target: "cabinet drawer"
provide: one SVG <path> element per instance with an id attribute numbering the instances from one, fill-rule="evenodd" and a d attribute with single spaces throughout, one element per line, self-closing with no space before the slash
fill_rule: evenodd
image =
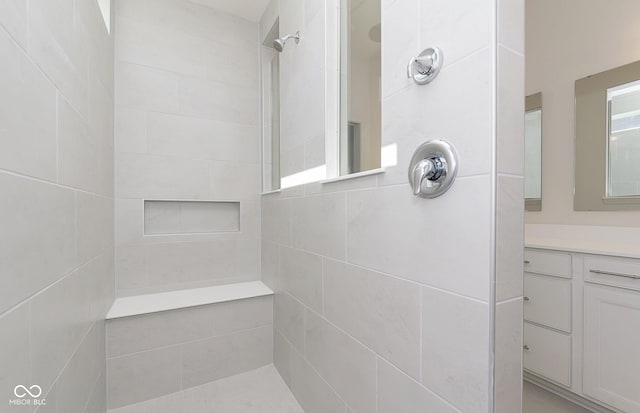
<path id="1" fill-rule="evenodd" d="M 545 276 L 526 273 L 524 277 L 524 316 L 525 320 L 550 327 L 567 332 L 571 332 L 571 281 L 562 279 Z"/>
<path id="2" fill-rule="evenodd" d="M 524 351 L 523 358 L 524 368 L 531 372 L 568 387 L 571 387 L 571 336 L 545 328 L 524 322 Z"/>
<path id="3" fill-rule="evenodd" d="M 590 256 L 586 256 L 584 260 L 584 268 L 585 280 L 594 283 L 602 284 L 624 288 L 640 290 L 640 260 L 612 257 Z"/>
<path id="4" fill-rule="evenodd" d="M 540 250 L 526 249 L 524 255 L 525 258 L 524 269 L 527 272 L 542 274 L 567 278 L 571 278 L 572 274 L 572 266 L 571 255 L 564 253 L 560 253 Z"/>

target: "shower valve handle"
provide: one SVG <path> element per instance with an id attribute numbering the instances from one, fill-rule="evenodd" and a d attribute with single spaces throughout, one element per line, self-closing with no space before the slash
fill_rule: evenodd
<path id="1" fill-rule="evenodd" d="M 452 185 L 456 177 L 458 166 L 457 154 L 454 149 L 448 142 L 441 140 L 431 140 L 420 145 L 416 150 L 412 158 L 409 166 L 408 175 L 409 181 L 414 195 L 423 198 L 434 198 L 439 196 L 446 192 Z"/>
<path id="2" fill-rule="evenodd" d="M 429 83 L 436 78 L 443 64 L 443 55 L 441 50 L 438 47 L 425 49 L 417 56 L 411 58 L 407 66 L 407 77 L 412 78 L 417 84 L 422 85 Z"/>

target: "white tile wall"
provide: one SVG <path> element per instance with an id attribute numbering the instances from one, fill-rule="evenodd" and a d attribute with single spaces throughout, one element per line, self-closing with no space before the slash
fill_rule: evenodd
<path id="1" fill-rule="evenodd" d="M 3 149 L 0 154 L 1 168 L 52 181 L 56 180 L 57 169 L 56 150 L 56 89 L 46 77 L 31 61 L 25 50 L 12 39 L 3 29 L 0 33 L 0 50 L 4 58 L 0 67 L 0 86 L 4 95 L 0 103 L 0 115 L 4 130 L 0 136 L 0 143 Z M 17 6 L 19 2 L 7 0 L 2 3 L 7 7 Z M 18 21 L 11 18 L 10 22 L 19 25 Z M 26 24 L 22 27 L 26 32 Z"/>
<path id="2" fill-rule="evenodd" d="M 425 408 L 431 408 L 433 412 L 446 413 L 455 413 L 460 412 L 431 391 L 410 378 L 394 367 L 382 359 L 378 359 L 377 379 L 378 381 L 378 392 L 377 407 L 379 413 L 394 413 L 400 411 L 404 413 L 421 413 L 425 411 Z"/>
<path id="3" fill-rule="evenodd" d="M 375 354 L 370 350 L 350 337 L 310 310 L 305 309 L 305 358 L 327 382 L 354 410 L 365 412 L 375 411 L 376 379 L 375 381 L 376 361 Z"/>
<path id="4" fill-rule="evenodd" d="M 172 346 L 143 352 L 124 357 L 112 358 L 107 361 L 108 375 L 108 384 L 107 388 L 108 400 L 108 407 L 111 409 L 177 392 L 180 390 L 181 374 L 180 353 L 182 349 L 178 346 Z M 131 385 L 134 378 L 136 385 Z"/>
<path id="5" fill-rule="evenodd" d="M 290 294 L 309 307 L 319 312 L 322 312 L 322 297 L 323 281 L 322 276 L 323 262 L 321 256 L 295 249 L 282 247 L 280 251 L 280 271 L 281 283 Z"/>
<path id="6" fill-rule="evenodd" d="M 189 387 L 199 385 L 266 365 L 271 364 L 273 359 L 273 329 L 272 324 L 258 328 L 244 331 L 229 335 L 188 343 L 183 346 L 182 353 L 181 378 L 183 387 Z"/>
<path id="7" fill-rule="evenodd" d="M 109 408 L 113 409 L 166 395 L 269 364 L 273 362 L 273 297 L 268 296 L 109 320 L 107 329 L 108 401 Z"/>
<path id="8" fill-rule="evenodd" d="M 106 412 L 104 316 L 114 297 L 113 244 L 113 38 L 108 35 L 96 1 L 49 0 L 19 1 L 0 1 L 0 90 L 0 190 L 3 194 L 0 203 L 0 330 L 4 332 L 0 341 L 0 394 L 11 395 L 17 384 L 41 386 L 48 403 L 36 412 Z M 28 406 L 14 410 L 34 413 L 34 409 Z"/>
<path id="9" fill-rule="evenodd" d="M 274 327 L 276 331 L 300 352 L 304 352 L 305 333 L 304 326 L 304 305 L 284 291 L 283 293 L 276 293 L 274 299 Z"/>
<path id="10" fill-rule="evenodd" d="M 304 358 L 301 354 L 294 350 L 292 353 L 291 364 L 291 388 L 295 396 L 306 413 L 341 413 L 345 411 L 345 403 L 327 383 Z"/>
<path id="11" fill-rule="evenodd" d="M 495 394 L 496 400 L 495 413 L 519 412 L 523 405 L 522 392 L 522 359 L 523 311 L 523 301 L 521 297 L 512 300 L 499 302 L 496 307 L 496 330 L 495 353 L 496 361 Z"/>
<path id="12" fill-rule="evenodd" d="M 393 363 L 415 379 L 419 379 L 420 350 L 419 346 L 420 328 L 420 295 L 418 289 L 409 283 L 362 268 L 337 261 L 325 259 L 324 263 L 325 275 L 324 281 L 325 317 L 330 321 Z"/>
<path id="13" fill-rule="evenodd" d="M 423 326 L 422 361 L 422 382 L 430 389 L 440 395 L 462 412 L 486 411 L 487 399 L 489 361 L 487 356 L 489 352 L 489 328 L 488 303 L 475 301 L 451 294 L 446 294 L 425 286 L 422 290 L 422 322 Z"/>
<path id="14" fill-rule="evenodd" d="M 497 30 L 497 69 L 498 73 L 497 92 L 497 157 L 496 162 L 497 174 L 496 214 L 495 311 L 495 332 L 494 413 L 522 412 L 522 327 L 523 264 L 524 214 L 522 202 L 524 190 L 524 138 L 523 112 L 524 108 L 524 30 L 525 22 L 524 1 L 497 0 L 498 11 Z"/>
<path id="15" fill-rule="evenodd" d="M 27 28 L 26 22 L 27 18 L 27 0 L 21 0 L 17 1 L 11 0 L 4 0 L 0 2 L 0 23 L 9 35 L 11 35 L 22 48 L 26 48 Z"/>
<path id="16" fill-rule="evenodd" d="M 275 289 L 275 364 L 307 412 L 347 411 L 352 412 L 492 412 L 494 402 L 499 410 L 518 412 L 520 392 L 516 370 L 520 368 L 518 323 L 515 316 L 504 322 L 505 310 L 501 310 L 496 333 L 496 371 L 491 363 L 494 300 L 517 299 L 521 295 L 522 205 L 521 193 L 522 171 L 516 168 L 522 147 L 522 1 L 474 0 L 455 4 L 449 1 L 382 1 L 383 39 L 383 144 L 397 144 L 398 164 L 379 175 L 332 184 L 310 184 L 263 196 L 262 231 L 262 261 L 264 280 Z M 439 199 L 425 200 L 413 197 L 407 184 L 406 167 L 415 148 L 426 139 L 447 139 L 455 145 L 460 159 L 459 177 L 451 190 Z M 310 15 L 318 16 L 315 1 L 296 2 L 274 1 L 280 10 L 280 32 L 293 31 L 292 20 L 305 29 L 300 46 L 288 47 L 281 56 L 283 75 L 291 71 L 283 88 L 283 108 L 299 88 L 295 58 L 304 55 L 305 34 L 322 37 L 313 31 Z M 317 113 L 297 114 L 295 107 L 283 111 L 282 143 L 284 152 L 281 166 L 292 171 L 305 167 L 305 145 Z M 443 48 L 446 63 L 436 82 L 420 87 L 405 78 L 406 60 L 429 45 Z M 326 96 L 309 83 L 305 96 Z M 316 267 L 317 257 L 322 257 L 321 284 Z M 335 4 L 327 1 L 324 12 L 327 17 Z M 325 49 L 319 47 L 315 56 L 321 58 Z M 493 395 L 494 376 L 499 388 Z M 330 134 L 326 126 L 321 135 Z"/>
<path id="17" fill-rule="evenodd" d="M 260 190 L 259 87 L 258 24 L 185 0 L 150 1 L 146 0 L 116 0 L 115 7 L 116 123 L 115 127 L 116 261 L 117 294 L 124 295 L 258 279 L 260 275 L 260 227 L 259 194 Z M 240 232 L 205 234 L 167 234 L 143 235 L 144 214 L 143 200 L 240 201 Z"/>

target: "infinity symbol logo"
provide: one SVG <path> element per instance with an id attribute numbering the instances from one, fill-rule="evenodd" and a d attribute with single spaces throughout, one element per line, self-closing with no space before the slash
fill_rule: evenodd
<path id="1" fill-rule="evenodd" d="M 33 385 L 28 388 L 23 385 L 17 385 L 14 389 L 14 393 L 16 397 L 20 398 L 24 398 L 27 394 L 33 398 L 38 398 L 42 393 L 41 387 L 37 385 Z"/>

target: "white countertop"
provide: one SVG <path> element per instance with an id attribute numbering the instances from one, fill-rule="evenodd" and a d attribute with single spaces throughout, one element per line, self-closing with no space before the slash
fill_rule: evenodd
<path id="1" fill-rule="evenodd" d="M 526 224 L 525 229 L 525 247 L 547 249 L 589 254 L 605 255 L 634 258 L 640 258 L 640 228 L 634 227 L 612 227 L 592 226 L 560 225 Z"/>

